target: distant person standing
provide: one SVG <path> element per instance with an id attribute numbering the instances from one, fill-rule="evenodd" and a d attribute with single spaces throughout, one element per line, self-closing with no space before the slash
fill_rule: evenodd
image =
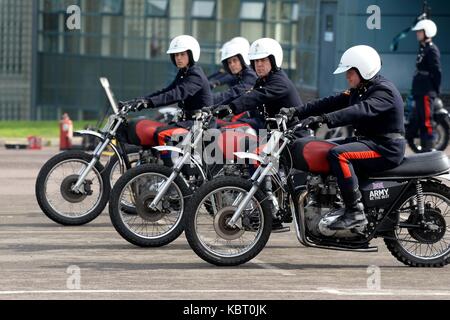
<path id="1" fill-rule="evenodd" d="M 419 130 L 420 136 L 422 153 L 432 151 L 435 138 L 433 124 L 433 115 L 434 109 L 433 105 L 434 99 L 438 97 L 440 93 L 441 77 L 441 71 L 440 52 L 437 46 L 432 42 L 432 38 L 437 34 L 437 25 L 431 20 L 426 19 L 418 22 L 411 31 L 416 31 L 417 39 L 420 44 L 416 64 L 416 71 L 413 79 L 412 88 L 412 94 L 414 98 L 415 104 L 410 120 L 410 126 L 411 132 L 406 134 L 415 135 Z"/>

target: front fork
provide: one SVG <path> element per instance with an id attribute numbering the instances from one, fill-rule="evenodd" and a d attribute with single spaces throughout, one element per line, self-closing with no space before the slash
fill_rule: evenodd
<path id="1" fill-rule="evenodd" d="M 173 182 L 178 176 L 186 162 L 189 160 L 191 155 L 190 152 L 186 152 L 183 156 L 182 158 L 179 158 L 174 166 L 172 174 L 169 177 L 161 186 L 158 190 L 156 195 L 155 197 L 149 206 L 150 209 L 155 210 L 156 210 L 158 204 L 164 196 Z"/>
<path id="2" fill-rule="evenodd" d="M 76 183 L 72 188 L 72 191 L 76 193 L 83 193 L 80 189 L 80 188 L 84 183 L 85 180 L 87 176 L 99 160 L 101 155 L 108 145 L 110 144 L 111 140 L 108 136 L 103 142 L 98 145 L 97 146 L 93 153 L 93 157 L 88 166 L 84 168 L 81 172 L 79 177 Z"/>
<path id="3" fill-rule="evenodd" d="M 240 204 L 230 220 L 226 223 L 231 227 L 235 226 L 243 211 L 248 205 L 253 197 L 260 187 L 264 180 L 267 175 L 271 170 L 273 166 L 273 162 L 269 162 L 263 169 L 261 166 L 256 170 L 252 178 L 253 182 L 258 175 L 261 170 L 262 171 L 259 176 L 257 180 L 254 182 L 252 187 Z"/>

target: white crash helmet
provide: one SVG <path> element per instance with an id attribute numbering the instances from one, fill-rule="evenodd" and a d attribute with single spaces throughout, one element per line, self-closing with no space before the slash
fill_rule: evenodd
<path id="1" fill-rule="evenodd" d="M 249 49 L 249 45 L 245 47 L 245 44 L 241 44 L 236 42 L 231 41 L 226 43 L 222 49 L 222 51 L 221 60 L 226 71 L 230 73 L 227 60 L 232 57 L 237 56 L 240 60 L 243 69 L 250 65 L 250 61 L 248 57 Z"/>
<path id="2" fill-rule="evenodd" d="M 417 31 L 424 30 L 425 34 L 426 37 L 429 38 L 436 36 L 437 32 L 437 27 L 435 23 L 431 20 L 427 19 L 426 19 L 419 21 L 412 29 L 412 31 Z"/>
<path id="3" fill-rule="evenodd" d="M 200 55 L 200 46 L 198 42 L 194 37 L 187 35 L 181 35 L 176 37 L 171 41 L 167 54 L 171 55 L 172 62 L 175 64 L 174 55 L 176 53 L 187 51 L 190 53 L 190 64 L 192 65 L 199 61 Z"/>
<path id="4" fill-rule="evenodd" d="M 339 74 L 347 71 L 352 68 L 356 68 L 360 74 L 365 80 L 369 80 L 373 78 L 381 69 L 381 59 L 379 55 L 376 50 L 369 46 L 365 45 L 359 45 L 350 48 L 343 54 L 338 67 L 334 72 L 334 74 Z"/>
<path id="5" fill-rule="evenodd" d="M 235 37 L 230 40 L 229 42 L 232 43 L 237 43 L 241 45 L 245 46 L 249 48 L 250 47 L 250 43 L 249 42 L 246 38 L 242 37 L 238 36 L 240 37 Z"/>
<path id="6" fill-rule="evenodd" d="M 273 69 L 281 68 L 283 60 L 283 51 L 281 46 L 276 40 L 269 38 L 261 38 L 252 43 L 249 53 L 249 58 L 251 61 L 261 59 L 268 57 L 271 59 Z"/>

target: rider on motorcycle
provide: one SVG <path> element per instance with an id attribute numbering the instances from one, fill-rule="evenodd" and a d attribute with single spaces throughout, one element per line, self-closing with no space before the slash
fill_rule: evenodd
<path id="1" fill-rule="evenodd" d="M 226 67 L 222 67 L 216 72 L 209 76 L 208 79 L 210 83 L 211 89 L 222 86 L 226 85 L 229 87 L 236 85 L 236 79 L 233 75 L 228 72 Z M 248 48 L 250 47 L 250 43 L 246 38 L 242 37 L 235 37 L 229 41 L 224 44 L 221 49 L 222 54 L 225 49 L 229 44 L 234 43 L 244 48 Z M 247 50 L 248 55 L 248 49 Z"/>
<path id="2" fill-rule="evenodd" d="M 432 38 L 437 34 L 437 25 L 431 20 L 426 19 L 418 22 L 412 30 L 417 32 L 417 39 L 420 43 L 419 52 L 417 58 L 416 65 L 417 69 L 414 76 L 412 86 L 412 93 L 415 103 L 415 107 L 411 115 L 410 122 L 411 135 L 420 130 L 420 139 L 423 152 L 427 152 L 432 150 L 433 144 L 435 138 L 433 132 L 432 117 L 434 112 L 433 103 L 434 99 L 439 96 L 440 92 L 441 78 L 441 73 L 440 52 L 437 46 L 432 42 Z"/>
<path id="3" fill-rule="evenodd" d="M 222 114 L 231 113 L 236 115 L 246 113 L 246 118 L 240 119 L 244 122 L 249 123 L 254 129 L 261 129 L 265 128 L 265 118 L 275 116 L 283 106 L 298 107 L 303 105 L 302 101 L 294 85 L 281 68 L 283 57 L 283 52 L 281 46 L 276 40 L 269 38 L 264 38 L 256 40 L 251 46 L 249 53 L 249 58 L 252 67 L 256 72 L 258 78 L 252 89 L 246 92 L 231 102 L 227 108 L 220 106 L 221 110 L 224 110 Z"/>
<path id="4" fill-rule="evenodd" d="M 305 125 L 311 125 L 315 123 L 326 123 L 330 128 L 351 125 L 356 129 L 356 136 L 339 142 L 337 146 L 329 151 L 328 158 L 332 172 L 336 177 L 345 206 L 335 212 L 339 217 L 328 227 L 333 230 L 350 229 L 368 224 L 364 211 L 356 173 L 368 173 L 387 170 L 398 166 L 404 158 L 405 146 L 404 133 L 403 100 L 396 87 L 388 80 L 379 74 L 381 67 L 381 60 L 379 54 L 369 46 L 360 45 L 348 49 L 343 55 L 339 65 L 334 74 L 346 72 L 346 76 L 350 89 L 340 94 L 309 103 L 297 108 L 283 108 L 281 112 L 291 117 L 296 114 L 300 118 L 306 118 Z"/>
<path id="5" fill-rule="evenodd" d="M 133 105 L 133 109 L 139 111 L 145 108 L 153 108 L 177 103 L 180 108 L 185 111 L 185 116 L 187 120 L 192 116 L 193 112 L 204 107 L 212 105 L 212 96 L 208 81 L 201 67 L 195 63 L 200 59 L 200 46 L 197 40 L 191 36 L 187 35 L 176 36 L 171 42 L 167 54 L 169 54 L 173 63 L 179 70 L 173 82 L 167 87 L 161 90 L 136 100 Z"/>
<path id="6" fill-rule="evenodd" d="M 171 42 L 167 54 L 169 54 L 173 63 L 179 70 L 173 82 L 166 88 L 144 97 L 136 99 L 132 105 L 131 111 L 139 111 L 145 108 L 153 108 L 177 103 L 184 113 L 183 121 L 171 125 L 158 127 L 155 134 L 159 145 L 164 144 L 167 140 L 171 140 L 173 136 L 178 134 L 182 135 L 186 133 L 193 123 L 193 117 L 196 111 L 213 104 L 213 99 L 208 80 L 200 66 L 196 64 L 200 57 L 200 46 L 197 40 L 191 36 L 187 35 L 176 36 Z M 167 165 L 171 165 L 170 157 L 170 153 L 162 153 L 161 157 Z"/>
<path id="7" fill-rule="evenodd" d="M 251 62 L 251 66 L 256 72 L 258 78 L 254 87 L 232 101 L 229 105 L 217 107 L 219 117 L 228 114 L 241 115 L 239 122 L 243 122 L 249 124 L 256 130 L 265 128 L 266 117 L 274 117 L 279 111 L 282 106 L 295 106 L 299 107 L 303 105 L 302 101 L 294 85 L 281 68 L 283 57 L 283 52 L 281 46 L 276 40 L 268 38 L 263 38 L 256 41 L 251 45 L 248 58 Z M 289 229 L 284 227 L 279 219 L 273 219 L 272 230 L 279 231 L 285 231 Z"/>
<path id="8" fill-rule="evenodd" d="M 214 105 L 226 105 L 252 88 L 255 84 L 257 77 L 253 69 L 249 68 L 250 62 L 248 56 L 250 46 L 247 41 L 247 45 L 236 42 L 227 42 L 222 49 L 222 58 L 221 60 L 224 68 L 233 78 L 233 83 L 229 89 L 225 91 L 216 93 L 213 94 Z"/>

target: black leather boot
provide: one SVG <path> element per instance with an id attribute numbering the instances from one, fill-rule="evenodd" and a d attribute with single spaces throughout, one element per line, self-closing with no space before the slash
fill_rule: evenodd
<path id="1" fill-rule="evenodd" d="M 364 211 L 364 206 L 361 200 L 362 195 L 359 190 L 355 190 L 352 192 L 348 192 L 342 193 L 345 205 L 345 208 L 342 208 L 335 211 L 333 215 L 338 217 L 327 227 L 331 230 L 339 230 L 352 229 L 356 227 L 360 227 L 364 226 L 368 224 Z"/>
<path id="2" fill-rule="evenodd" d="M 361 201 L 356 203 L 350 207 L 347 207 L 340 209 L 335 212 L 336 215 L 340 216 L 327 227 L 331 230 L 340 230 L 351 229 L 364 226 L 368 224 L 364 211 L 364 207 Z"/>

